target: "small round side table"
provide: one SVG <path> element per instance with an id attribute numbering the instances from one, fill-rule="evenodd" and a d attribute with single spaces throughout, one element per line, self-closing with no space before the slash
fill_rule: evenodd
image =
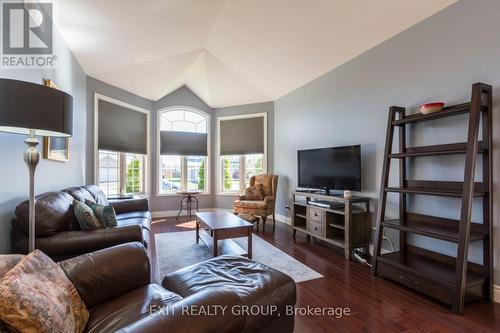
<path id="1" fill-rule="evenodd" d="M 182 195 L 180 203 L 180 209 L 178 213 L 176 218 L 178 219 L 184 208 L 183 204 L 185 200 L 186 202 L 185 209 L 187 213 L 187 215 L 190 219 L 192 216 L 192 208 L 193 200 L 196 204 L 196 211 L 200 211 L 198 209 L 198 200 L 196 196 L 197 195 L 202 193 L 201 191 L 197 190 L 187 190 L 185 191 L 178 191 L 177 193 L 178 195 Z"/>

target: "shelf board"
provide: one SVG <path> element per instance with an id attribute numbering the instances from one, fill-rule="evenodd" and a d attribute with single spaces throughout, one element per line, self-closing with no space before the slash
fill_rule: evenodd
<path id="1" fill-rule="evenodd" d="M 406 186 L 390 186 L 385 188 L 386 192 L 417 194 L 437 196 L 458 197 L 462 197 L 462 192 L 463 182 L 441 181 L 408 180 Z M 483 196 L 487 193 L 482 188 L 482 183 L 474 183 L 474 197 Z"/>
<path id="2" fill-rule="evenodd" d="M 458 242 L 458 233 L 459 221 L 455 220 L 419 214 L 413 213 L 406 213 L 404 220 L 396 219 L 387 220 L 382 222 L 382 226 L 404 231 L 453 242 Z M 471 223 L 470 240 L 473 241 L 481 240 L 485 238 L 482 224 L 475 223 Z"/>
<path id="3" fill-rule="evenodd" d="M 306 219 L 306 216 L 304 214 L 300 214 L 296 213 L 294 214 L 297 218 L 298 217 Z"/>
<path id="4" fill-rule="evenodd" d="M 471 102 L 464 103 L 445 107 L 441 111 L 433 113 L 427 114 L 417 113 L 408 115 L 400 119 L 393 121 L 393 125 L 398 126 L 404 125 L 406 124 L 435 119 L 463 114 L 469 112 L 471 107 Z M 483 111 L 487 109 L 484 105 L 481 109 Z"/>
<path id="5" fill-rule="evenodd" d="M 428 146 L 412 147 L 405 148 L 405 152 L 389 154 L 389 158 L 404 158 L 411 157 L 430 156 L 445 155 L 458 154 L 462 154 L 466 153 L 467 143 L 453 143 L 449 144 L 433 145 Z M 478 143 L 478 153 L 485 153 L 488 149 L 487 144 L 482 141 Z"/>
<path id="6" fill-rule="evenodd" d="M 295 201 L 294 204 L 295 205 L 307 207 L 307 203 L 304 201 Z"/>
<path id="7" fill-rule="evenodd" d="M 329 226 L 337 229 L 344 230 L 345 230 L 345 227 L 342 225 L 335 224 L 333 223 L 329 223 Z"/>
<path id="8" fill-rule="evenodd" d="M 454 260 L 454 258 L 448 257 L 429 251 L 425 251 L 433 255 L 424 255 L 407 251 L 403 253 L 399 251 L 381 255 L 377 259 L 387 264 L 433 282 L 444 286 L 448 288 L 453 288 L 456 276 L 456 268 L 454 264 L 437 259 L 438 257 L 445 257 L 449 260 Z M 470 286 L 482 283 L 485 281 L 485 277 L 478 273 L 469 269 L 467 272 L 466 285 Z"/>

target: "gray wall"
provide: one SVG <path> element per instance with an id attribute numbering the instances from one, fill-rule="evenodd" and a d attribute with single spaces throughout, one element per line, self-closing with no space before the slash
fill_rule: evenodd
<path id="1" fill-rule="evenodd" d="M 218 117 L 240 115 L 254 113 L 267 113 L 267 153 L 268 157 L 267 162 L 267 168 L 268 172 L 273 172 L 274 168 L 274 102 L 266 102 L 262 103 L 258 103 L 237 106 L 233 106 L 215 109 L 215 116 Z M 231 195 L 219 195 L 215 197 L 214 207 L 230 209 L 233 207 L 233 202 L 236 197 Z M 217 130 L 216 131 L 217 125 L 216 121 L 212 121 L 212 131 L 214 140 L 216 140 Z M 214 157 L 212 166 L 212 170 L 216 170 L 216 162 Z M 216 191 L 216 184 L 214 184 L 213 190 Z M 216 147 L 216 141 L 215 141 L 213 147 Z M 214 173 L 213 177 L 216 178 Z M 214 150 L 214 156 L 216 153 Z"/>
<path id="2" fill-rule="evenodd" d="M 279 214 L 288 215 L 285 206 L 290 203 L 290 192 L 296 187 L 296 150 L 305 148 L 362 144 L 362 160 L 363 194 L 376 198 L 379 191 L 388 106 L 395 105 L 406 107 L 413 111 L 422 103 L 428 101 L 462 102 L 470 99 L 471 83 L 479 81 L 492 84 L 494 88 L 494 165 L 498 165 L 500 158 L 497 146 L 500 139 L 499 99 L 500 95 L 500 46 L 498 42 L 500 2 L 495 0 L 474 1 L 464 0 L 455 4 L 276 101 L 275 106 L 275 171 L 281 176 L 277 210 Z M 409 139 L 416 145 L 465 140 L 466 116 L 426 124 L 425 128 L 418 126 L 416 135 Z M 413 179 L 463 180 L 463 156 L 437 157 L 422 159 L 410 175 Z M 460 201 L 453 199 L 422 197 L 410 207 L 420 212 L 458 219 Z M 411 240 L 419 245 L 448 254 L 456 254 L 456 245 L 421 237 Z M 499 258 L 500 246 L 498 241 L 495 246 L 495 283 L 500 284 Z M 471 246 L 470 257 L 473 261 L 480 262 L 481 243 L 475 243 Z M 494 169 L 494 182 L 495 212 L 499 211 L 498 191 L 499 173 Z M 495 236 L 499 234 L 499 221 L 497 213 L 494 219 Z M 480 220 L 481 214 L 476 203 L 474 215 L 475 220 Z M 388 216 L 394 216 L 394 204 L 389 204 Z M 392 181 L 397 171 L 397 165 L 393 166 Z"/>
<path id="3" fill-rule="evenodd" d="M 94 111 L 94 97 L 96 93 L 151 111 L 150 116 L 150 122 L 153 115 L 153 102 L 144 98 L 122 89 L 116 87 L 89 76 L 86 79 L 87 123 L 86 152 L 88 157 L 86 164 L 86 184 L 95 184 L 94 175 Z M 153 132 L 151 125 L 149 130 Z"/>
<path id="4" fill-rule="evenodd" d="M 85 74 L 57 30 L 54 30 L 54 52 L 57 56 L 57 66 L 50 70 L 0 69 L 0 77 L 27 81 L 42 84 L 44 78 L 52 79 L 60 89 L 72 95 L 74 99 L 73 132 L 70 147 L 70 162 L 60 162 L 41 159 L 36 171 L 35 182 L 35 187 L 36 194 L 83 184 L 85 180 L 86 158 L 85 142 L 86 120 Z M 28 196 L 28 172 L 23 160 L 22 154 L 26 147 L 24 143 L 25 136 L 5 133 L 0 133 L 0 184 L 2 184 L 0 194 L 0 253 L 10 252 L 11 247 L 10 240 L 10 221 L 14 214 L 15 207 L 22 201 L 26 200 Z M 43 149 L 43 139 L 39 147 L 40 153 Z"/>

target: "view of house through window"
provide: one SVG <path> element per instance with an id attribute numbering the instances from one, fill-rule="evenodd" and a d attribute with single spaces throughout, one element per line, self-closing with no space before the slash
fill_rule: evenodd
<path id="1" fill-rule="evenodd" d="M 145 155 L 115 152 L 99 150 L 99 167 L 98 180 L 99 186 L 105 194 L 109 197 L 131 194 L 141 194 L 145 192 L 144 186 L 145 182 L 144 167 Z"/>
<path id="2" fill-rule="evenodd" d="M 208 170 L 207 169 L 207 156 L 160 155 L 159 161 L 160 175 L 159 194 L 165 194 L 174 193 L 181 190 L 199 190 L 203 192 L 208 192 L 207 181 Z M 163 111 L 160 115 L 160 131 L 169 131 L 199 133 L 207 133 L 208 129 L 208 117 L 201 112 L 188 109 L 178 108 L 176 109 Z"/>
<path id="3" fill-rule="evenodd" d="M 222 188 L 223 192 L 244 192 L 244 189 L 249 186 L 249 181 L 252 176 L 263 173 L 263 154 L 254 154 L 250 155 L 238 155 L 222 156 L 222 177 L 223 181 Z"/>

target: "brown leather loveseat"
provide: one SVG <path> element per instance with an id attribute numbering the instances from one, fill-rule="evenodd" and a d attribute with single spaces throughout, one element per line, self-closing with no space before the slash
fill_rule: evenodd
<path id="1" fill-rule="evenodd" d="M 147 199 L 141 199 L 121 200 L 109 203 L 113 206 L 117 215 L 117 227 L 88 231 L 81 230 L 73 211 L 72 203 L 74 199 L 84 202 L 86 199 L 101 204 L 109 204 L 106 197 L 97 185 L 89 185 L 70 188 L 60 191 L 50 192 L 39 195 L 36 199 L 36 248 L 40 250 L 57 261 L 87 253 L 119 244 L 130 242 L 140 242 L 146 246 L 149 240 L 149 232 L 151 220 L 151 216 Z M 24 254 L 28 253 L 29 207 L 27 200 L 17 206 L 15 212 L 16 216 L 12 221 L 12 236 L 13 252 Z"/>

